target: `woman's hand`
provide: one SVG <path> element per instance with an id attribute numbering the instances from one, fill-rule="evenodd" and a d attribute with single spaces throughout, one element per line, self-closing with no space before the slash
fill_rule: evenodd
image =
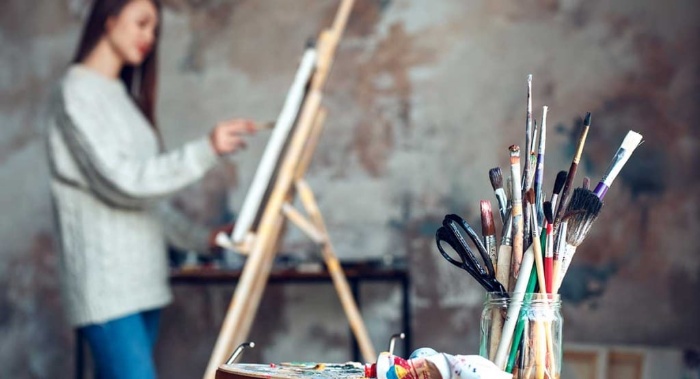
<path id="1" fill-rule="evenodd" d="M 244 149 L 246 146 L 245 136 L 253 134 L 257 130 L 254 121 L 243 119 L 235 119 L 218 123 L 216 127 L 210 132 L 210 140 L 213 147 L 217 154 L 222 155 L 232 153 L 240 149 Z"/>
<path id="2" fill-rule="evenodd" d="M 227 235 L 231 234 L 234 228 L 234 223 L 226 224 L 214 228 L 210 231 L 208 243 L 209 243 L 209 249 L 216 250 L 220 248 L 216 242 L 216 235 L 219 233 L 223 233 Z"/>

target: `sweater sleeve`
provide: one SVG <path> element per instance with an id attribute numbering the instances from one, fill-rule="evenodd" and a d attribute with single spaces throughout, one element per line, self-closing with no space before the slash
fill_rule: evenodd
<path id="1" fill-rule="evenodd" d="M 207 254 L 209 251 L 209 235 L 210 231 L 204 226 L 194 222 L 182 212 L 176 208 L 168 201 L 163 201 L 158 203 L 155 212 L 163 226 L 163 231 L 169 243 L 182 250 L 191 250 Z"/>
<path id="2" fill-rule="evenodd" d="M 135 208 L 140 208 L 148 201 L 164 197 L 177 191 L 199 179 L 216 163 L 218 158 L 207 137 L 191 142 L 176 150 L 144 159 L 136 159 L 128 150 L 128 144 L 115 142 L 109 138 L 109 133 L 104 132 L 106 128 L 117 128 L 121 125 L 107 124 L 87 97 L 79 92 L 62 90 L 57 92 L 56 123 L 90 190 L 105 201 L 116 206 Z"/>

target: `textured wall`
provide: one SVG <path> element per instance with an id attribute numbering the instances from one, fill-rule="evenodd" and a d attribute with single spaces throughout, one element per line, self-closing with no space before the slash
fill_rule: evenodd
<path id="1" fill-rule="evenodd" d="M 593 111 L 593 123 L 579 173 L 597 182 L 626 131 L 632 128 L 645 136 L 646 143 L 636 152 L 607 196 L 603 214 L 579 251 L 564 288 L 565 340 L 578 342 L 653 345 L 679 348 L 700 347 L 698 292 L 700 284 L 698 176 L 692 166 L 699 163 L 698 128 L 700 16 L 696 2 L 688 0 L 562 1 L 480 1 L 358 0 L 339 49 L 324 101 L 329 110 L 327 126 L 308 175 L 341 258 L 356 259 L 392 254 L 408 258 L 413 281 L 414 343 L 454 352 L 476 352 L 482 288 L 439 257 L 432 236 L 444 214 L 455 212 L 476 223 L 479 198 L 492 199 L 487 170 L 496 165 L 507 166 L 506 146 L 523 141 L 526 74 L 534 74 L 534 104 L 550 106 L 547 182 L 568 165 L 577 133 L 577 120 L 585 111 Z M 73 337 L 63 318 L 57 287 L 56 244 L 52 229 L 41 133 L 45 97 L 73 54 L 86 1 L 3 0 L 0 4 L 0 146 L 0 377 L 25 378 L 68 377 L 72 372 Z M 282 105 L 305 40 L 330 23 L 337 3 L 329 0 L 262 1 L 206 0 L 166 0 L 160 83 L 159 118 L 167 146 L 174 147 L 209 130 L 215 121 L 234 115 L 273 120 Z M 251 361 L 307 360 L 347 360 L 347 327 L 331 286 L 270 286 L 262 303 L 252 338 L 261 346 L 245 358 Z M 158 358 L 163 378 L 191 378 L 201 374 L 214 342 L 232 288 L 177 287 L 175 304 L 165 312 Z M 269 134 L 260 133 L 247 151 L 215 169 L 204 181 L 178 195 L 177 200 L 196 220 L 216 225 L 227 207 L 239 209 Z M 374 344 L 381 347 L 398 327 L 399 288 L 379 285 L 363 289 L 364 311 Z M 292 227 L 284 250 L 306 252 L 312 246 Z"/>

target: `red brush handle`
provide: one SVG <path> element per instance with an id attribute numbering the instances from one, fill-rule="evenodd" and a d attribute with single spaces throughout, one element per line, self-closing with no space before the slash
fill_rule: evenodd
<path id="1" fill-rule="evenodd" d="M 550 294 L 553 293 L 553 258 L 551 257 L 545 257 L 544 262 L 544 269 L 546 288 L 546 292 Z"/>

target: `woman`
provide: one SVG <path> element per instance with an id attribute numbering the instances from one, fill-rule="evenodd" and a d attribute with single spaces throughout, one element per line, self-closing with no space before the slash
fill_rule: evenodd
<path id="1" fill-rule="evenodd" d="M 254 131 L 254 124 L 246 119 L 219 123 L 209 135 L 168 153 L 160 153 L 160 138 L 154 121 L 160 7 L 157 0 L 96 0 L 90 13 L 74 62 L 51 98 L 51 116 L 48 133 L 49 154 L 52 172 L 51 187 L 61 239 L 62 288 L 70 321 L 88 341 L 99 378 L 152 378 L 156 377 L 152 356 L 160 309 L 170 302 L 172 296 L 168 286 L 165 237 L 187 249 L 207 249 L 211 234 L 193 226 L 181 215 L 160 200 L 199 179 L 216 164 L 218 157 L 245 148 L 244 137 Z M 156 214 L 165 215 L 163 225 Z"/>

